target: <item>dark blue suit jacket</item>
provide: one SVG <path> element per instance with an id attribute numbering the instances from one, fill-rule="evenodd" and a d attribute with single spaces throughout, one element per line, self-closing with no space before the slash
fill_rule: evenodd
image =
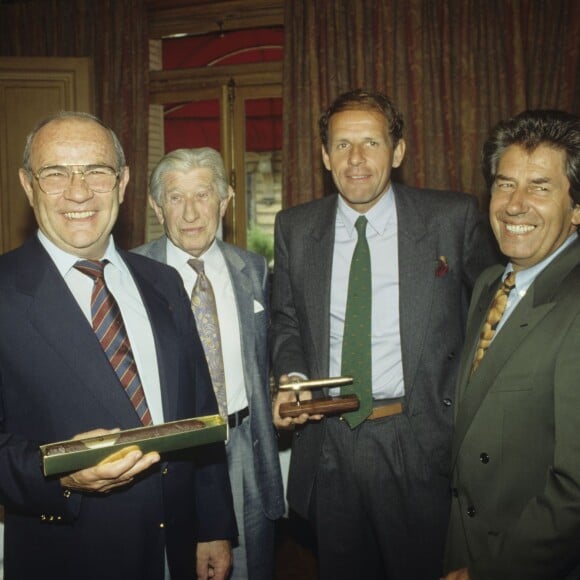
<path id="1" fill-rule="evenodd" d="M 165 547 L 173 579 L 195 578 L 195 541 L 234 538 L 236 531 L 223 444 L 182 452 L 162 458 L 162 463 L 150 469 L 131 485 L 107 494 L 73 494 L 66 498 L 57 478 L 46 478 L 41 474 L 38 445 L 68 438 L 93 428 L 138 428 L 139 421 L 92 330 L 50 257 L 35 237 L 19 248 L 0 257 L 0 502 L 6 505 L 5 567 L 7 578 L 34 580 L 45 576 L 62 579 L 159 580 L 163 577 Z M 157 352 L 165 421 L 218 412 L 205 360 L 182 283 L 175 271 L 146 258 L 120 252 L 133 275 L 149 315 Z"/>

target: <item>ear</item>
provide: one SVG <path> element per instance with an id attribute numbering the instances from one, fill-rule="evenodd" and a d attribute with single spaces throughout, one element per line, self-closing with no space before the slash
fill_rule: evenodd
<path id="1" fill-rule="evenodd" d="M 572 213 L 571 222 L 573 225 L 578 226 L 580 225 L 580 204 L 575 204 L 572 209 Z"/>
<path id="2" fill-rule="evenodd" d="M 124 166 L 121 170 L 119 178 L 118 193 L 118 198 L 119 204 L 123 203 L 125 195 L 125 191 L 130 178 L 130 172 L 128 166 Z"/>
<path id="3" fill-rule="evenodd" d="M 393 162 L 392 167 L 396 168 L 400 166 L 403 160 L 405 154 L 406 148 L 406 143 L 402 137 L 398 142 L 394 150 L 393 155 Z"/>
<path id="4" fill-rule="evenodd" d="M 228 186 L 228 196 L 224 199 L 220 201 L 220 217 L 222 218 L 224 217 L 230 202 L 235 196 L 235 192 L 231 186 Z"/>
<path id="5" fill-rule="evenodd" d="M 322 145 L 321 148 L 322 157 L 323 163 L 326 169 L 330 171 L 331 170 L 330 157 L 324 145 Z"/>
<path id="6" fill-rule="evenodd" d="M 34 207 L 34 192 L 30 174 L 23 168 L 19 168 L 19 179 L 22 186 L 24 190 L 28 200 L 31 207 Z"/>
<path id="7" fill-rule="evenodd" d="M 161 225 L 164 225 L 164 217 L 163 210 L 161 206 L 157 204 L 156 200 L 150 195 L 148 197 L 148 201 L 149 205 L 153 210 L 158 220 Z"/>

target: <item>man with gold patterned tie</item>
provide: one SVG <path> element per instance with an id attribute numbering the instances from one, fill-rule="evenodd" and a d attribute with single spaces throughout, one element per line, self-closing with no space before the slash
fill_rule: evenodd
<path id="1" fill-rule="evenodd" d="M 476 285 L 469 314 L 465 348 L 459 372 L 453 455 L 452 511 L 447 543 L 446 580 L 559 580 L 580 578 L 580 338 L 580 241 L 577 234 L 580 223 L 580 117 L 560 111 L 533 109 L 496 125 L 484 147 L 484 174 L 491 191 L 490 220 L 500 248 L 510 261 L 505 268 L 497 266 L 484 271 Z M 480 347 L 486 336 L 493 294 L 508 278 L 516 278 L 489 344 L 481 353 Z"/>
<path id="2" fill-rule="evenodd" d="M 40 229 L 25 245 L 0 257 L 0 501 L 5 507 L 5 573 L 7 579 L 32 580 L 55 578 L 62 580 L 189 580 L 194 577 L 224 579 L 231 564 L 230 540 L 237 536 L 223 443 L 163 456 L 134 450 L 121 458 L 61 476 L 43 477 L 38 445 L 85 435 L 95 435 L 218 412 L 205 358 L 181 281 L 173 270 L 148 259 L 117 249 L 111 234 L 130 178 L 123 151 L 115 133 L 90 114 L 63 112 L 41 122 L 27 139 L 20 179 Z"/>
<path id="3" fill-rule="evenodd" d="M 174 267 L 180 274 L 187 292 L 192 298 L 192 307 L 205 350 L 221 412 L 227 419 L 230 429 L 226 450 L 239 536 L 233 550 L 234 563 L 230 579 L 270 580 L 274 573 L 274 521 L 283 515 L 284 503 L 277 444 L 272 421 L 269 375 L 268 328 L 268 269 L 264 258 L 216 238 L 220 224 L 234 192 L 229 188 L 222 157 L 213 148 L 205 147 L 194 149 L 179 149 L 166 154 L 154 168 L 150 180 L 150 203 L 167 234 L 135 251 Z"/>

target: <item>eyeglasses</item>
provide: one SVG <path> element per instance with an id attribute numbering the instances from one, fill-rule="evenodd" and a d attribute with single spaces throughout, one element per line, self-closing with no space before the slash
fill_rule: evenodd
<path id="1" fill-rule="evenodd" d="M 74 174 L 79 174 L 89 190 L 93 192 L 102 194 L 109 193 L 116 187 L 120 172 L 109 166 L 102 165 L 68 166 L 60 165 L 56 166 L 43 167 L 37 172 L 32 174 L 37 180 L 40 188 L 46 195 L 57 195 L 61 194 L 69 188 Z M 78 169 L 71 169 L 75 167 Z"/>

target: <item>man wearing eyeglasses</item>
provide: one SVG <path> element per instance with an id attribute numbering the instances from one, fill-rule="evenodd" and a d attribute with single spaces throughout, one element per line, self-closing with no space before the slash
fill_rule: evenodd
<path id="1" fill-rule="evenodd" d="M 225 578 L 231 565 L 230 540 L 237 535 L 223 443 L 162 458 L 157 454 L 133 450 L 122 458 L 62 476 L 43 477 L 39 459 L 38 445 L 85 435 L 99 435 L 125 429 L 218 412 L 202 348 L 180 278 L 171 268 L 117 249 L 111 235 L 130 178 L 123 151 L 114 133 L 94 117 L 80 113 L 63 113 L 42 122 L 28 137 L 19 178 L 38 222 L 39 232 L 21 247 L 0 257 L 0 499 L 6 508 L 5 577 L 23 580 L 54 578 L 61 580 L 174 580 L 198 578 Z M 104 270 L 104 284 L 117 308 L 119 335 L 137 382 L 129 387 L 108 357 L 96 324 L 95 289 L 99 282 L 87 275 L 87 265 Z M 140 393 L 139 405 L 133 402 L 128 388 Z"/>

